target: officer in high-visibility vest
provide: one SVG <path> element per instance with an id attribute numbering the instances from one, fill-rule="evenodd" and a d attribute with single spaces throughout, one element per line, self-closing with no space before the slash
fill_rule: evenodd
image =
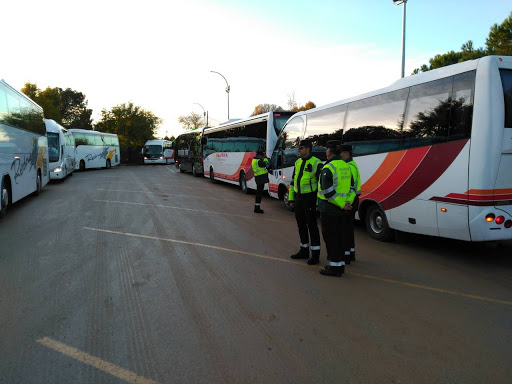
<path id="1" fill-rule="evenodd" d="M 316 208 L 318 181 L 322 166 L 322 161 L 312 155 L 312 142 L 309 140 L 302 140 L 299 144 L 299 158 L 295 163 L 293 174 L 289 189 L 288 199 L 291 206 L 295 208 L 295 216 L 298 228 L 300 240 L 300 247 L 299 252 L 291 256 L 292 259 L 308 259 L 307 264 L 314 265 L 319 262 L 320 250 L 320 235 L 317 223 Z M 309 244 L 311 240 L 311 257 L 309 257 Z"/>
<path id="2" fill-rule="evenodd" d="M 257 191 L 255 201 L 254 213 L 265 213 L 261 208 L 261 203 L 263 195 L 264 189 L 265 184 L 269 182 L 267 169 L 269 162 L 262 151 L 258 151 L 252 161 L 252 169 L 254 173 L 255 180 L 257 187 Z"/>
<path id="3" fill-rule="evenodd" d="M 326 244 L 327 256 L 329 263 L 320 273 L 327 276 L 335 276 L 339 277 L 344 273 L 345 267 L 345 256 L 344 252 L 348 240 L 349 222 L 351 217 L 350 212 L 355 195 L 351 188 L 351 173 L 349 165 L 341 159 L 341 141 L 337 140 L 332 140 L 327 142 L 326 147 L 326 153 L 328 161 L 324 165 L 320 178 L 318 194 L 321 217 L 322 235 Z"/>
<path id="4" fill-rule="evenodd" d="M 350 223 L 349 238 L 347 244 L 350 248 L 349 251 L 350 255 L 346 261 L 349 265 L 351 261 L 355 261 L 355 247 L 354 228 L 355 214 L 358 210 L 359 206 L 359 197 L 361 194 L 361 180 L 359 171 L 358 167 L 356 163 L 352 157 L 352 145 L 342 145 L 342 151 L 341 155 L 342 159 L 350 166 L 351 172 L 352 177 L 351 182 L 353 193 L 354 191 L 356 195 L 354 201 L 352 204 L 352 209 L 350 212 L 351 216 Z"/>

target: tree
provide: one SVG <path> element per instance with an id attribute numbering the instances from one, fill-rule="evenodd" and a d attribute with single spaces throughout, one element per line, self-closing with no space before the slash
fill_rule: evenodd
<path id="1" fill-rule="evenodd" d="M 298 107 L 297 103 L 295 99 L 295 91 L 292 92 L 292 93 L 288 95 L 288 102 L 287 100 L 288 110 L 290 110 L 291 111 Z"/>
<path id="2" fill-rule="evenodd" d="M 488 37 L 486 40 L 486 45 L 488 54 L 497 55 L 505 55 L 509 56 L 512 55 L 512 13 L 505 19 L 501 25 L 495 24 L 492 26 Z"/>
<path id="3" fill-rule="evenodd" d="M 461 45 L 461 51 L 458 52 L 450 51 L 444 54 L 439 54 L 429 60 L 429 66 L 423 65 L 419 68 L 414 69 L 412 74 L 416 74 L 438 68 L 457 63 L 482 57 L 488 55 L 512 55 L 512 13 L 499 25 L 496 23 L 491 27 L 489 35 L 486 39 L 486 48 L 481 48 L 475 49 L 471 40 Z"/>
<path id="4" fill-rule="evenodd" d="M 297 105 L 290 110 L 292 111 L 303 111 L 311 109 L 316 107 L 316 105 L 314 102 L 310 101 L 307 102 L 307 103 L 302 106 L 298 107 Z"/>
<path id="5" fill-rule="evenodd" d="M 127 104 L 121 104 L 114 107 L 109 111 L 104 108 L 101 112 L 101 119 L 95 126 L 95 130 L 117 134 L 120 142 L 120 146 L 126 148 L 142 147 L 147 140 L 154 138 L 157 128 L 161 123 L 161 119 L 157 117 L 151 112 L 146 110 L 138 106 L 134 106 L 131 102 Z"/>
<path id="6" fill-rule="evenodd" d="M 185 130 L 191 130 L 196 129 L 203 125 L 204 125 L 204 123 L 203 116 L 194 112 L 192 112 L 188 115 L 180 116 L 178 118 L 178 122 L 182 125 Z"/>
<path id="7" fill-rule="evenodd" d="M 70 128 L 92 129 L 92 119 L 91 121 L 92 110 L 87 108 L 88 103 L 84 94 L 68 88 L 64 90 L 58 87 L 52 88 L 48 87 L 44 90 L 40 90 L 37 85 L 27 82 L 21 90 L 21 92 L 28 96 L 43 108 L 45 118 L 54 120 L 65 127 Z"/>
<path id="8" fill-rule="evenodd" d="M 273 104 L 259 104 L 254 108 L 253 113 L 249 116 L 254 116 L 260 114 L 266 113 L 272 111 L 283 111 L 283 108 L 277 105 Z"/>

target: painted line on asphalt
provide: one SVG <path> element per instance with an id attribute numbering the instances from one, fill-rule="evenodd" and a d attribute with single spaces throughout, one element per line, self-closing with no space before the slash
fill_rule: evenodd
<path id="1" fill-rule="evenodd" d="M 166 169 L 172 172 L 172 173 L 176 173 L 177 172 L 173 170 L 173 169 L 166 166 L 165 169 Z"/>
<path id="2" fill-rule="evenodd" d="M 293 261 L 259 254 L 245 251 L 227 248 L 216 246 L 193 242 L 158 237 L 131 233 L 108 230 L 96 228 L 83 227 L 83 229 L 87 230 L 107 233 L 126 236 L 146 239 L 155 240 L 188 245 L 195 246 L 212 249 L 233 253 L 251 256 L 260 258 L 265 259 L 277 261 L 304 266 L 308 266 L 306 263 Z"/>
<path id="3" fill-rule="evenodd" d="M 245 202 L 245 200 L 224 199 L 220 199 L 211 197 L 196 196 L 179 194 L 161 193 L 158 192 L 144 191 L 122 190 L 110 189 L 96 189 L 99 191 L 119 192 L 134 193 L 151 194 L 167 196 L 171 196 L 184 197 L 197 199 L 202 200 L 206 199 L 210 200 L 229 201 Z"/>
<path id="4" fill-rule="evenodd" d="M 48 337 L 44 337 L 35 341 L 62 354 L 79 361 L 120 379 L 132 383 L 155 384 L 158 382 L 138 375 L 133 372 L 96 357 L 72 347 L 54 340 Z"/>
<path id="5" fill-rule="evenodd" d="M 310 268 L 312 267 L 303 262 L 298 262 L 254 253 L 215 246 L 199 243 L 177 240 L 137 234 L 86 227 L 83 227 L 83 229 L 120 235 L 170 242 L 202 247 L 235 253 L 245 255 L 292 264 L 303 266 Z M 361 274 L 353 272 L 346 272 L 346 274 L 363 278 L 368 279 L 419 289 L 468 298 L 481 301 L 484 301 L 512 306 L 512 302 L 469 294 L 422 285 L 379 277 L 365 274 Z"/>
<path id="6" fill-rule="evenodd" d="M 197 212 L 218 215 L 222 215 L 232 217 L 238 217 L 243 218 L 254 219 L 256 215 L 243 215 L 233 214 L 221 212 L 202 210 L 187 208 L 180 207 L 167 205 L 154 204 L 133 202 L 117 201 L 97 199 L 93 199 L 93 201 L 110 203 L 121 204 L 137 205 L 144 206 L 152 206 L 161 208 L 165 208 Z M 294 224 L 296 221 L 286 220 L 281 220 L 263 217 L 259 216 L 258 220 L 278 222 L 290 224 Z"/>
<path id="7" fill-rule="evenodd" d="M 175 187 L 193 189 L 197 189 L 197 186 L 186 186 L 181 184 L 175 183 L 167 183 L 169 184 L 163 183 L 158 183 L 160 184 L 153 186 L 149 186 L 152 187 Z M 119 184 L 129 184 L 133 186 L 135 182 L 123 181 L 113 181 L 116 185 Z M 76 180 L 79 180 L 77 181 L 86 180 L 98 180 L 94 178 L 81 178 Z"/>
<path id="8" fill-rule="evenodd" d="M 502 304 L 512 306 L 512 302 L 503 300 L 496 299 L 454 291 L 447 290 L 433 287 L 406 282 L 383 278 L 370 275 L 349 272 L 350 275 L 356 276 L 368 279 L 380 281 L 390 283 L 392 284 L 405 286 L 434 292 L 446 294 L 468 298 L 483 301 Z"/>

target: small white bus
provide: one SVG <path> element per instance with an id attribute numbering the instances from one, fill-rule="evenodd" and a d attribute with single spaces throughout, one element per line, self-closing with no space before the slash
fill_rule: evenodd
<path id="1" fill-rule="evenodd" d="M 142 153 L 144 157 L 144 164 L 173 164 L 175 160 L 174 150 L 174 146 L 172 141 L 164 140 L 148 140 L 145 144 L 142 150 Z"/>
<path id="2" fill-rule="evenodd" d="M 314 152 L 325 156 L 325 143 L 335 138 L 353 146 L 353 156 L 360 170 L 361 180 L 360 204 L 357 216 L 365 222 L 367 230 L 374 239 L 387 240 L 393 236 L 394 230 L 469 241 L 512 240 L 512 57 L 489 56 L 402 78 L 386 88 L 295 114 L 285 125 L 271 158 L 270 196 L 286 198 L 300 139 L 312 140 Z"/>
<path id="3" fill-rule="evenodd" d="M 27 97 L 7 84 L 4 80 L 0 80 L 0 216 L 5 214 L 9 205 L 32 193 L 38 195 L 43 187 L 49 182 L 48 154 L 46 132 L 42 108 Z"/>
<path id="4" fill-rule="evenodd" d="M 109 168 L 120 164 L 120 159 L 119 140 L 117 134 L 105 133 L 96 131 L 79 129 L 68 129 L 74 137 L 75 143 L 75 169 L 82 171 L 89 168 Z"/>
<path id="5" fill-rule="evenodd" d="M 58 123 L 50 119 L 45 119 L 46 130 L 46 134 L 48 141 L 48 155 L 49 161 L 50 179 L 63 179 L 68 175 L 72 176 L 75 164 L 75 145 L 74 136 Z"/>

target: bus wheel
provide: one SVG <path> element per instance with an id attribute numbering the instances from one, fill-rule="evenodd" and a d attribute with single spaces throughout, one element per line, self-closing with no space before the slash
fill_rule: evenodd
<path id="1" fill-rule="evenodd" d="M 9 191 L 7 187 L 5 179 L 2 179 L 0 190 L 1 195 L 0 196 L 0 217 L 2 217 L 6 215 L 8 204 L 9 206 Z"/>
<path id="2" fill-rule="evenodd" d="M 209 178 L 210 176 L 210 181 L 215 184 L 216 182 L 215 177 L 214 179 L 214 174 L 213 169 L 214 168 L 210 167 L 210 171 Z"/>
<path id="3" fill-rule="evenodd" d="M 110 159 L 107 159 L 106 164 L 106 168 L 109 169 L 111 168 L 111 163 Z"/>
<path id="4" fill-rule="evenodd" d="M 366 213 L 365 222 L 367 230 L 371 237 L 379 241 L 388 241 L 393 239 L 394 235 L 394 231 L 389 226 L 384 212 L 380 206 L 375 204 L 368 207 Z"/>
<path id="5" fill-rule="evenodd" d="M 42 187 L 41 176 L 41 175 L 38 171 L 36 179 L 36 189 L 34 193 L 35 196 L 39 196 L 41 192 Z"/>
<path id="6" fill-rule="evenodd" d="M 85 171 L 85 162 L 84 160 L 80 160 L 79 166 L 79 170 L 81 171 Z"/>
<path id="7" fill-rule="evenodd" d="M 295 209 L 291 207 L 288 198 L 289 200 L 289 194 L 288 190 L 286 190 L 283 195 L 283 202 L 285 207 L 288 211 L 293 212 L 294 210 Z"/>
<path id="8" fill-rule="evenodd" d="M 193 164 L 192 169 L 192 173 L 194 177 L 198 177 L 200 175 L 197 171 L 195 166 Z"/>
<path id="9" fill-rule="evenodd" d="M 242 193 L 247 194 L 248 194 L 249 190 L 247 186 L 246 176 L 244 172 L 242 171 L 240 174 L 239 181 L 239 185 L 242 192 Z"/>

